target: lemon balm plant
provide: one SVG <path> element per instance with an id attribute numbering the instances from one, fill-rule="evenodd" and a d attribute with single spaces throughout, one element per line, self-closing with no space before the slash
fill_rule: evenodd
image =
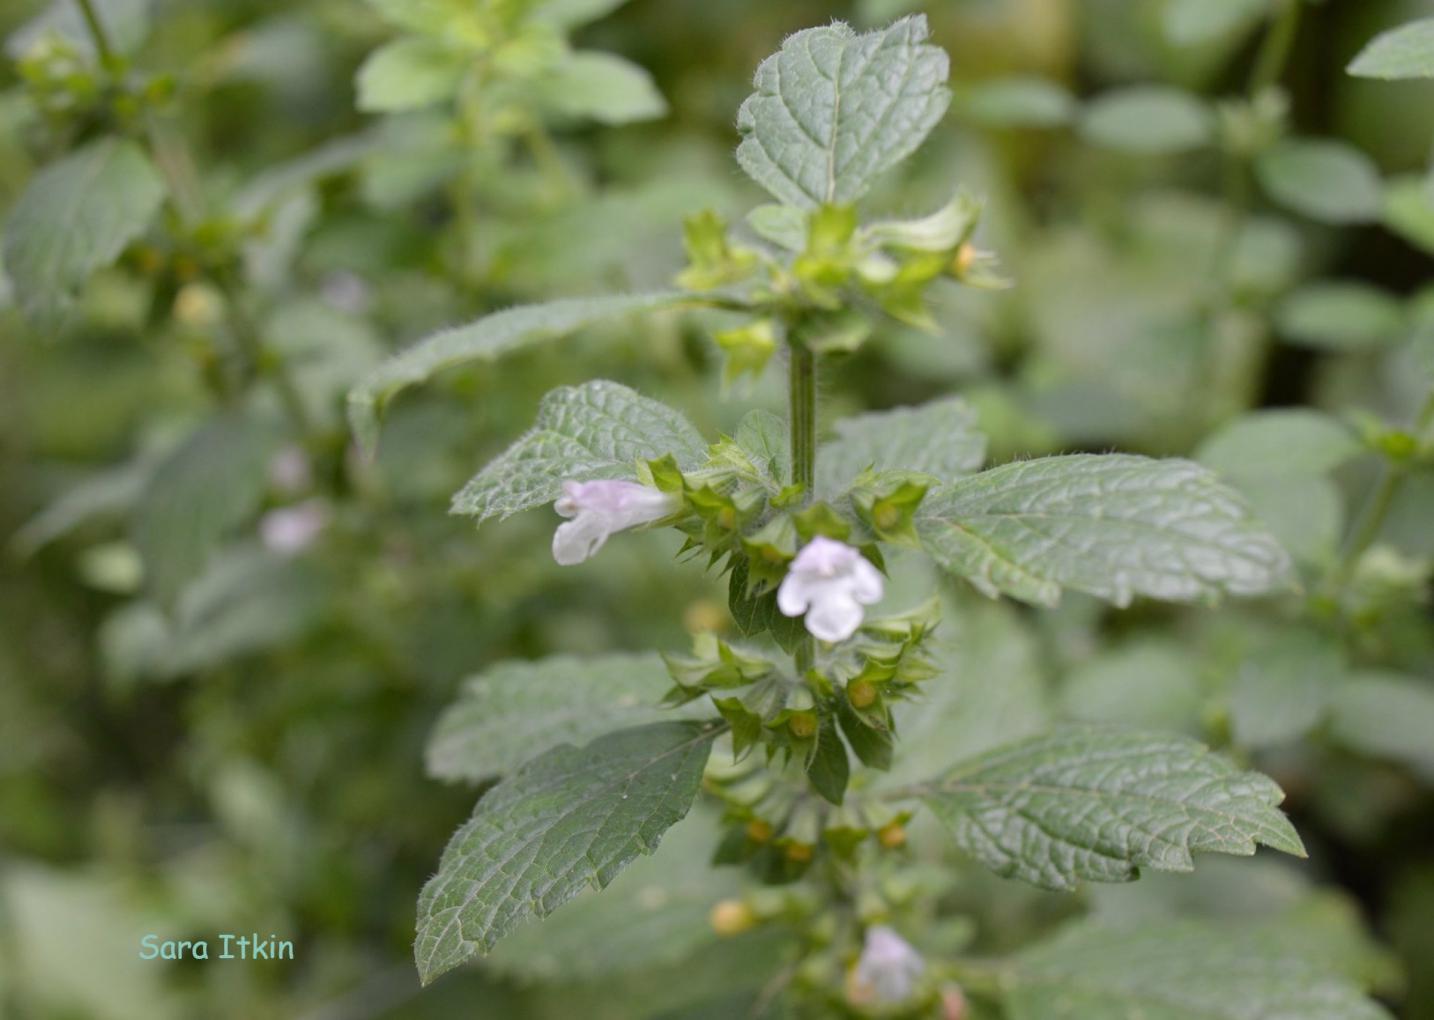
<path id="1" fill-rule="evenodd" d="M 944 953 L 915 867 L 903 856 L 908 822 L 922 809 L 941 821 L 960 850 L 997 873 L 1053 890 L 1136 878 L 1143 870 L 1190 871 L 1196 851 L 1253 854 L 1258 844 L 1303 855 L 1276 784 L 1183 737 L 1092 728 L 1056 729 L 907 783 L 883 780 L 903 751 L 894 711 L 934 682 L 939 600 L 902 604 L 886 599 L 888 561 L 922 557 L 986 595 L 1051 607 L 1069 590 L 1125 607 L 1137 598 L 1199 603 L 1289 588 L 1289 557 L 1234 492 L 1193 462 L 1112 454 L 1045 457 L 988 468 L 974 415 L 958 398 L 827 422 L 818 406 L 823 365 L 866 344 L 883 317 L 929 329 L 928 296 L 940 282 L 1001 287 L 993 257 L 973 244 L 980 206 L 963 195 L 919 219 L 872 218 L 859 203 L 874 181 L 918 148 L 947 110 L 947 59 L 917 15 L 861 35 L 839 23 L 796 33 L 762 64 L 738 118 L 737 163 L 773 197 L 733 230 L 712 212 L 689 218 L 678 290 L 522 305 L 432 337 L 385 363 L 349 396 L 352 426 L 370 448 L 386 402 L 445 367 L 489 359 L 605 318 L 671 308 L 720 308 L 738 321 L 715 335 L 730 379 L 779 361 L 787 376 L 787 416 L 751 411 L 731 436 L 706 437 L 677 410 L 607 379 L 555 390 L 542 401 L 534 426 L 455 495 L 452 509 L 482 522 L 550 505 L 559 517 L 550 552 L 560 565 L 601 571 L 604 545 L 629 528 L 671 527 L 683 535 L 683 552 L 724 575 L 738 640 L 703 632 L 689 651 L 502 664 L 475 678 L 433 737 L 430 770 L 443 777 L 492 782 L 448 847 L 418 903 L 416 962 L 425 983 L 478 956 L 654 851 L 704 791 L 723 811 L 709 853 L 781 892 L 747 894 L 716 903 L 710 922 L 720 933 L 773 932 L 782 965 L 755 1005 L 815 1016 L 967 1016 L 968 996 L 1017 1017 L 1188 1016 L 1380 1017 L 1351 985 L 1255 930 L 1236 940 L 1173 924 L 1153 933 L 1076 929 L 1003 962 Z"/>

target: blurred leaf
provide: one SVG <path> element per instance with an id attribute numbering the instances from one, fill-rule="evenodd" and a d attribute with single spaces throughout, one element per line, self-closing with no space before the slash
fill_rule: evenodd
<path id="1" fill-rule="evenodd" d="M 1332 693 L 1344 678 L 1345 666 L 1338 645 L 1314 633 L 1295 632 L 1257 646 L 1240 666 L 1230 693 L 1231 730 L 1235 744 L 1241 748 L 1260 749 L 1287 744 L 1309 733 L 1323 718 Z"/>
<path id="2" fill-rule="evenodd" d="M 1405 764 L 1427 781 L 1434 782 L 1434 687 L 1415 678 L 1388 673 L 1368 672 L 1358 674 L 1334 693 L 1330 707 L 1330 736 L 1336 741 L 1357 752 Z"/>
<path id="3" fill-rule="evenodd" d="M 542 304 L 520 306 L 494 313 L 468 325 L 438 332 L 387 360 L 348 394 L 350 424 L 361 446 L 371 452 L 376 447 L 380 412 L 399 391 L 425 381 L 441 370 L 474 361 L 490 361 L 526 345 L 571 332 L 598 321 L 636 311 L 646 311 L 682 304 L 687 296 L 677 291 L 642 294 L 563 299 Z"/>
<path id="4" fill-rule="evenodd" d="M 1247 927 L 1171 920 L 1113 929 L 1090 922 L 1078 923 L 1020 954 L 1010 975 L 1010 990 L 1005 997 L 1013 1020 L 1124 1020 L 1136 1014 L 1148 1020 L 1375 1020 L 1388 1020 L 1388 1014 L 1349 982 L 1263 932 L 1251 932 Z"/>
<path id="5" fill-rule="evenodd" d="M 1042 128 L 1057 127 L 1070 122 L 1076 110 L 1076 101 L 1069 91 L 1059 84 L 1046 79 L 1031 77 L 1014 77 L 984 81 L 968 87 L 960 93 L 959 107 L 964 115 L 980 123 L 995 127 L 1019 127 Z"/>
<path id="6" fill-rule="evenodd" d="M 664 832 L 686 815 L 696 794 L 717 726 L 685 722 L 652 724 L 608 734 L 580 749 L 563 744 L 534 759 L 483 797 L 469 822 L 459 829 L 445 851 L 436 876 L 424 888 L 419 901 L 415 957 L 424 984 L 478 954 L 489 952 L 498 940 L 525 921 L 550 914 L 589 885 L 605 887 L 641 853 L 654 853 Z"/>
<path id="7" fill-rule="evenodd" d="M 1168 37 L 1178 45 L 1197 45 L 1247 28 L 1269 15 L 1271 0 L 1173 0 L 1165 6 L 1165 27 Z"/>
<path id="8" fill-rule="evenodd" d="M 1434 204 L 1431 200 L 1428 178 L 1424 175 L 1406 175 L 1389 180 L 1385 187 L 1382 218 L 1382 225 L 1427 254 L 1434 255 Z"/>
<path id="9" fill-rule="evenodd" d="M 1293 827 L 1277 807 L 1284 795 L 1272 780 L 1256 772 L 1243 772 L 1195 741 L 1173 736 L 1080 728 L 1059 731 L 991 751 L 918 789 L 921 799 L 950 829 L 958 845 L 1000 875 L 1055 889 L 1073 889 L 1079 880 L 1129 881 L 1138 877 L 1140 868 L 1185 872 L 1194 868 L 1193 851 L 1253 855 L 1258 843 L 1302 857 L 1305 851 Z"/>
<path id="10" fill-rule="evenodd" d="M 1406 326 L 1406 319 L 1400 302 L 1385 291 L 1359 282 L 1330 280 L 1309 283 L 1292 294 L 1281 304 L 1276 313 L 1277 327 L 1283 337 L 1293 343 L 1318 349 L 1338 351 L 1362 351 L 1379 349 L 1401 339 Z"/>
<path id="11" fill-rule="evenodd" d="M 1406 24 L 1381 34 L 1369 43 L 1348 66 L 1348 73 L 1357 77 L 1388 79 L 1434 78 L 1434 18 L 1427 18 Z"/>
<path id="12" fill-rule="evenodd" d="M 592 119 L 604 124 L 619 125 L 662 117 L 667 111 L 667 105 L 647 70 L 615 54 L 591 51 L 579 51 L 566 56 L 550 74 L 534 83 L 542 102 L 558 113 L 570 117 Z"/>
<path id="13" fill-rule="evenodd" d="M 5 267 L 23 309 L 41 320 L 51 319 L 71 301 L 75 290 L 98 268 L 111 264 L 128 245 L 146 231 L 164 199 L 164 184 L 143 150 L 131 141 L 104 137 L 70 153 L 35 176 L 17 202 L 5 226 L 3 249 Z"/>
<path id="14" fill-rule="evenodd" d="M 1102 652 L 1073 668 L 1066 680 L 1061 696 L 1065 715 L 1076 720 L 1199 734 L 1202 697 L 1199 674 L 1189 649 L 1173 641 L 1150 639 Z"/>
<path id="15" fill-rule="evenodd" d="M 1140 85 L 1104 93 L 1090 102 L 1082 115 L 1080 129 L 1082 136 L 1091 144 L 1124 152 L 1149 155 L 1173 154 L 1203 147 L 1214 141 L 1214 118 L 1209 107 L 1198 96 L 1166 86 Z"/>
<path id="16" fill-rule="evenodd" d="M 1278 476 L 1324 475 L 1359 454 L 1363 447 L 1349 429 L 1337 420 L 1317 410 L 1305 408 L 1283 408 L 1253 412 L 1226 425 L 1207 438 L 1196 453 L 1196 460 L 1227 478 L 1260 480 Z"/>
<path id="17" fill-rule="evenodd" d="M 1251 515 L 1243 501 L 1205 469 L 1185 460 L 1157 460 L 1125 455 L 1076 455 L 1013 462 L 929 492 L 918 513 L 918 530 L 925 548 L 941 565 L 992 597 L 1001 593 L 1042 605 L 1055 606 L 1063 587 L 1078 589 L 1125 607 L 1137 594 L 1167 600 L 1214 600 L 1222 594 L 1261 595 L 1288 583 L 1289 557 Z"/>
<path id="18" fill-rule="evenodd" d="M 12 33 L 6 41 L 5 52 L 14 59 L 19 59 L 40 39 L 51 32 L 57 34 L 82 54 L 92 59 L 95 55 L 94 43 L 77 0 L 53 0 L 43 12 Z M 111 45 L 119 54 L 130 54 L 142 44 L 149 32 L 151 23 L 151 0 L 95 0 L 94 6 L 99 19 L 105 27 Z"/>
<path id="19" fill-rule="evenodd" d="M 818 491 L 836 495 L 848 488 L 859 474 L 868 469 L 918 472 L 946 482 L 978 470 L 985 459 L 986 438 L 978 429 L 974 411 L 961 398 L 946 398 L 915 407 L 906 407 L 849 417 L 836 424 L 836 439 L 822 446 L 818 459 Z"/>
<path id="20" fill-rule="evenodd" d="M 12 537 L 11 546 L 20 556 L 29 556 L 51 542 L 97 518 L 118 517 L 128 512 L 143 491 L 154 468 L 154 458 L 141 456 L 112 468 L 95 472 L 69 488 L 23 525 Z"/>
<path id="21" fill-rule="evenodd" d="M 533 5 L 532 17 L 564 30 L 571 30 L 602 18 L 628 2 L 628 0 L 538 0 Z"/>
<path id="22" fill-rule="evenodd" d="M 944 114 L 951 98 L 947 88 L 948 58 L 943 50 L 926 42 L 929 32 L 925 16 L 905 17 L 886 28 L 858 34 L 842 23 L 800 31 L 786 38 L 779 52 L 765 59 L 756 72 L 755 91 L 738 110 L 738 128 L 743 138 L 736 153 L 738 162 L 751 177 L 783 203 L 806 208 L 855 202 L 869 189 L 875 178 L 913 153 Z"/>
<path id="23" fill-rule="evenodd" d="M 1371 222 L 1378 219 L 1383 203 L 1383 186 L 1377 167 L 1364 153 L 1345 143 L 1337 141 L 1293 138 L 1281 141 L 1260 155 L 1255 162 L 1256 175 L 1265 192 L 1279 205 L 1316 221 L 1338 225 Z"/>
<path id="24" fill-rule="evenodd" d="M 704 461 L 709 447 L 699 432 L 678 412 L 617 383 L 597 379 L 577 387 L 562 387 L 547 394 L 541 403 L 536 425 L 480 471 L 453 499 L 452 512 L 475 516 L 479 522 L 491 517 L 503 518 L 558 499 L 564 481 L 637 478 L 638 463 L 672 454 L 681 468 L 694 468 Z"/>
<path id="25" fill-rule="evenodd" d="M 422 107 L 451 98 L 472 63 L 472 58 L 437 41 L 420 38 L 402 38 L 388 43 L 370 53 L 358 71 L 356 79 L 358 109 L 369 112 L 394 112 Z"/>
<path id="26" fill-rule="evenodd" d="M 580 744 L 620 727 L 671 718 L 672 711 L 659 706 L 671 683 L 665 664 L 654 654 L 613 654 L 586 658 L 555 657 L 531 662 L 502 662 L 468 679 L 458 700 L 441 715 L 427 746 L 426 759 L 428 774 L 440 779 L 476 781 L 500 775 L 527 759 L 562 743 Z"/>
<path id="27" fill-rule="evenodd" d="M 145 563 L 148 586 L 162 605 L 172 605 L 183 587 L 202 570 L 210 553 L 225 535 L 252 518 L 259 506 L 266 486 L 269 458 L 278 445 L 279 434 L 267 424 L 236 412 L 218 416 L 194 433 L 156 467 L 134 512 L 131 533 Z"/>

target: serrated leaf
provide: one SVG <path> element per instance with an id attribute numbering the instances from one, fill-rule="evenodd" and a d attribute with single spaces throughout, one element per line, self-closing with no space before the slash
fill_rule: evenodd
<path id="1" fill-rule="evenodd" d="M 636 311 L 647 311 L 682 304 L 687 295 L 672 291 L 641 294 L 565 299 L 540 304 L 519 306 L 489 315 L 472 323 L 433 334 L 387 360 L 350 392 L 348 402 L 351 427 L 362 448 L 371 453 L 376 446 L 380 412 L 386 404 L 403 389 L 423 382 L 439 371 L 475 361 L 491 361 L 516 349 L 545 339 L 567 334 L 598 321 Z"/>
<path id="2" fill-rule="evenodd" d="M 1383 203 L 1383 187 L 1378 169 L 1368 156 L 1349 145 L 1338 141 L 1291 138 L 1279 142 L 1258 157 L 1255 165 L 1256 175 L 1265 192 L 1279 205 L 1316 221 L 1338 225 L 1371 222 L 1379 218 Z"/>
<path id="3" fill-rule="evenodd" d="M 1403 336 L 1407 321 L 1401 303 L 1392 295 L 1378 288 L 1356 281 L 1328 280 L 1309 283 L 1290 295 L 1276 311 L 1277 328 L 1284 339 L 1296 344 L 1322 350 L 1347 351 L 1375 350 L 1391 345 Z"/>
<path id="4" fill-rule="evenodd" d="M 773 413 L 762 410 L 754 410 L 746 414 L 739 423 L 734 439 L 738 446 L 770 482 L 779 486 L 787 484 L 791 478 L 789 432 L 787 422 Z"/>
<path id="5" fill-rule="evenodd" d="M 705 460 L 708 448 L 702 436 L 679 412 L 617 383 L 597 379 L 577 387 L 562 387 L 544 396 L 535 426 L 475 476 L 454 496 L 451 512 L 474 516 L 480 522 L 490 517 L 504 518 L 557 499 L 564 480 L 636 479 L 638 463 L 672 454 L 683 469 L 695 468 Z"/>
<path id="6" fill-rule="evenodd" d="M 368 112 L 391 112 L 414 109 L 447 100 L 455 94 L 465 74 L 472 65 L 472 57 L 432 39 L 409 37 L 392 41 L 371 52 L 356 73 L 357 109 Z"/>
<path id="7" fill-rule="evenodd" d="M 1007 976 L 1006 1003 L 1012 1020 L 1193 1020 L 1389 1020 L 1388 1013 L 1337 972 L 1292 950 L 1281 938 L 1248 926 L 1184 921 L 1160 921 L 1112 928 L 1092 922 L 1080 922 L 1020 954 Z"/>
<path id="8" fill-rule="evenodd" d="M 919 146 L 944 113 L 951 99 L 945 86 L 949 61 L 943 50 L 926 42 L 929 32 L 924 16 L 911 16 L 884 28 L 859 34 L 843 23 L 800 31 L 787 38 L 779 51 L 762 62 L 755 75 L 755 91 L 740 107 L 737 126 L 743 137 L 736 159 L 749 176 L 786 205 L 811 208 L 824 204 L 850 204 L 864 195 L 877 176 L 903 160 Z"/>
<path id="9" fill-rule="evenodd" d="M 1141 868 L 1181 872 L 1193 870 L 1193 852 L 1218 852 L 1248 856 L 1261 844 L 1303 857 L 1304 849 L 1296 832 L 1277 807 L 1284 795 L 1272 780 L 1256 772 L 1243 772 L 1196 741 L 1176 736 L 1073 727 L 1006 746 L 958 766 L 941 778 L 916 788 L 923 801 L 951 831 L 958 845 L 998 874 L 1053 889 L 1069 890 L 1082 880 L 1129 881 L 1138 877 Z"/>
<path id="10" fill-rule="evenodd" d="M 128 245 L 146 231 L 164 199 L 164 184 L 149 159 L 135 142 L 104 137 L 47 166 L 33 178 L 17 202 L 5 226 L 3 242 L 4 265 L 22 309 L 42 321 L 61 312 L 91 273 L 113 262 Z"/>
<path id="11" fill-rule="evenodd" d="M 444 780 L 480 781 L 507 772 L 527 759 L 561 743 L 582 743 L 623 726 L 655 721 L 672 715 L 658 704 L 672 684 L 665 665 L 656 654 L 615 654 L 585 658 L 562 656 L 530 662 L 501 662 L 468 679 L 458 700 L 441 714 L 425 751 L 428 774 Z"/>
<path id="12" fill-rule="evenodd" d="M 212 550 L 226 534 L 251 518 L 258 509 L 267 483 L 268 462 L 279 441 L 278 433 L 266 424 L 236 413 L 219 416 L 193 434 L 155 469 L 134 511 L 132 538 L 144 561 L 148 586 L 162 605 L 172 605 L 185 585 L 199 574 Z"/>
<path id="13" fill-rule="evenodd" d="M 1336 419 L 1322 412 L 1307 408 L 1283 408 L 1254 412 L 1243 416 L 1222 427 L 1203 442 L 1196 454 L 1198 461 L 1225 477 L 1263 479 L 1275 477 L 1324 475 L 1361 453 L 1361 445 L 1349 429 Z"/>
<path id="14" fill-rule="evenodd" d="M 565 117 L 591 119 L 604 124 L 619 125 L 661 117 L 668 111 L 666 102 L 646 69 L 614 53 L 580 51 L 569 55 L 548 75 L 536 81 L 533 86 L 544 105 Z"/>
<path id="15" fill-rule="evenodd" d="M 1426 18 L 1408 23 L 1380 34 L 1363 49 L 1348 67 L 1348 73 L 1356 77 L 1388 79 L 1434 78 L 1434 18 Z"/>
<path id="16" fill-rule="evenodd" d="M 1213 600 L 1223 594 L 1254 595 L 1268 593 L 1289 582 L 1289 556 L 1251 515 L 1243 500 L 1202 467 L 1181 459 L 1158 460 L 1130 455 L 1072 455 L 1012 463 L 955 482 L 928 493 L 917 515 L 917 531 L 926 550 L 946 569 L 962 576 L 990 597 L 1002 593 L 1037 604 L 1056 605 L 1062 588 L 1074 588 L 1125 607 L 1137 595 L 1174 601 Z"/>
<path id="17" fill-rule="evenodd" d="M 1088 142 L 1102 147 L 1135 154 L 1158 155 L 1178 153 L 1208 145 L 1214 140 L 1215 119 L 1210 109 L 1198 96 L 1171 87 L 1143 85 L 1108 92 L 1098 97 L 1087 106 L 1080 123 L 1081 134 Z"/>
<path id="18" fill-rule="evenodd" d="M 828 494 L 841 493 L 867 468 L 925 473 L 945 482 L 978 470 L 986 457 L 986 437 L 978 430 L 976 412 L 960 398 L 947 398 L 922 405 L 854 416 L 840 421 L 836 427 L 837 438 L 821 448 L 818 459 L 818 491 Z"/>
<path id="19" fill-rule="evenodd" d="M 668 722 L 622 730 L 599 738 L 581 749 L 565 744 L 542 754 L 481 798 L 470 820 L 456 832 L 443 855 L 437 875 L 426 884 L 419 900 L 415 958 L 424 984 L 474 956 L 489 951 L 500 938 L 525 921 L 550 914 L 588 886 L 605 887 L 640 853 L 653 853 L 666 830 L 686 815 L 699 789 L 702 772 L 719 727 L 691 722 Z"/>

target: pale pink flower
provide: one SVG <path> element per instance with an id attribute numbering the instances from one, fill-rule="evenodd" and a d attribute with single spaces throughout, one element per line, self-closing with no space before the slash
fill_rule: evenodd
<path id="1" fill-rule="evenodd" d="M 794 617 L 806 614 L 805 625 L 810 633 L 823 641 L 838 642 L 851 637 L 861 624 L 864 614 L 863 606 L 876 603 L 883 597 L 884 587 L 881 575 L 855 548 L 824 536 L 817 536 L 798 552 L 778 590 L 778 607 L 785 616 Z"/>
<path id="2" fill-rule="evenodd" d="M 557 514 L 571 519 L 558 527 L 554 535 L 552 547 L 554 558 L 559 565 L 568 566 L 579 564 L 596 554 L 611 534 L 658 520 L 673 513 L 679 504 L 678 496 L 634 482 L 619 480 L 597 480 L 588 482 L 564 481 L 562 495 L 554 503 Z"/>

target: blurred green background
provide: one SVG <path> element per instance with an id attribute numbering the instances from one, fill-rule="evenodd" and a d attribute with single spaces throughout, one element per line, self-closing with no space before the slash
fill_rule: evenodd
<path id="1" fill-rule="evenodd" d="M 361 0 L 129 0 L 106 10 L 152 8 L 134 66 L 176 77 L 175 115 L 216 206 L 264 200 L 263 229 L 243 240 L 243 300 L 265 345 L 294 365 L 312 432 L 241 428 L 212 385 L 225 296 L 160 236 L 89 280 L 60 329 L 30 325 L 0 285 L 0 1016 L 27 1018 L 680 1017 L 761 970 L 763 946 L 715 940 L 698 910 L 681 951 L 586 965 L 578 954 L 516 951 L 421 993 L 410 957 L 415 897 L 475 793 L 425 778 L 424 741 L 466 675 L 504 658 L 618 649 L 682 650 L 690 632 L 725 625 L 723 587 L 659 535 L 625 537 L 584 569 L 560 571 L 547 556 L 552 516 L 539 512 L 479 531 L 446 513 L 449 495 L 531 420 L 549 388 L 604 375 L 661 397 L 710 430 L 731 426 L 750 406 L 781 406 L 779 377 L 724 395 L 708 319 L 674 314 L 617 324 L 441 379 L 396 401 L 372 465 L 348 448 L 341 394 L 384 354 L 441 327 L 523 300 L 666 284 L 682 265 L 681 218 L 711 206 L 735 218 L 762 199 L 732 162 L 735 112 L 757 63 L 793 30 L 839 18 L 864 26 L 919 8 L 952 58 L 956 103 L 923 151 L 869 203 L 890 213 L 925 213 L 960 185 L 987 199 L 981 243 L 999 253 L 1014 289 L 944 294 L 939 336 L 890 327 L 823 380 L 830 413 L 911 403 L 959 390 L 977 407 L 997 460 L 1058 451 L 1118 449 L 1223 460 L 1210 438 L 1251 410 L 1311 406 L 1360 428 L 1412 420 L 1432 381 L 1405 338 L 1434 322 L 1434 210 L 1424 185 L 1434 136 L 1434 84 L 1360 82 L 1342 68 L 1378 29 L 1434 12 L 1431 1 L 1336 0 L 1304 5 L 1283 76 L 1289 100 L 1286 128 L 1249 90 L 1264 27 L 1257 4 L 1198 41 L 1171 40 L 1168 5 L 1155 0 L 884 0 L 633 0 L 576 32 L 575 44 L 619 53 L 649 70 L 669 109 L 658 119 L 618 126 L 552 118 L 467 151 L 446 113 L 381 116 L 356 109 L 354 72 L 396 29 Z M 1041 614 L 951 593 L 941 731 L 909 733 L 913 749 L 951 758 L 1070 715 L 1185 730 L 1228 748 L 1277 776 L 1313 857 L 1308 864 L 1204 862 L 1197 876 L 1059 898 L 963 873 L 950 910 L 978 917 L 974 939 L 993 951 L 1024 943 L 1066 914 L 1312 912 L 1353 945 L 1347 954 L 1406 1018 L 1434 1018 L 1434 625 L 1429 606 L 1434 474 L 1410 476 L 1336 626 L 1301 603 L 1115 613 L 1079 598 Z M 1343 140 L 1369 156 L 1383 181 L 1367 216 L 1324 216 L 1230 155 L 1231 141 L 1274 125 L 1295 135 Z M 1266 467 L 1242 487 L 1314 579 L 1329 567 L 1373 477 L 1375 458 L 1357 456 L 1316 478 Z M 0 210 L 89 127 L 56 129 L 21 74 L 25 32 L 44 4 L 13 0 L 0 13 L 9 58 L 0 72 Z M 296 962 L 158 965 L 137 958 L 141 933 L 181 938 L 250 930 L 296 940 Z M 1097 112 L 1101 93 L 1157 83 L 1199 98 L 1227 148 L 1183 143 L 1168 110 L 1149 123 Z M 175 555 L 201 497 L 159 483 L 176 448 L 206 429 L 216 473 L 196 483 L 231 509 L 209 543 Z M 1395 694 L 1328 717 L 1289 685 L 1249 689 L 1249 672 L 1393 683 Z M 707 845 L 695 837 L 687 858 L 700 870 Z M 946 860 L 916 839 L 918 859 Z"/>

